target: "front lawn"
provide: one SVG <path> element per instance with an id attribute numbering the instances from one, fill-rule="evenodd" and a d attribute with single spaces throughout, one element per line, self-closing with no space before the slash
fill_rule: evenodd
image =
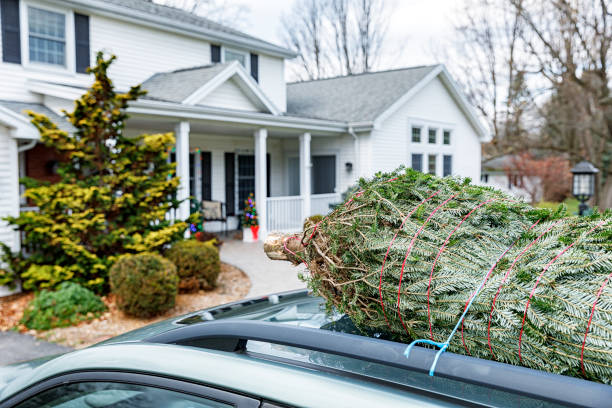
<path id="1" fill-rule="evenodd" d="M 568 213 L 574 215 L 578 215 L 578 208 L 579 204 L 578 200 L 572 197 L 573 198 L 568 198 L 563 201 L 567 208 Z M 562 203 L 556 202 L 542 201 L 536 204 L 536 207 L 541 208 L 555 209 Z"/>

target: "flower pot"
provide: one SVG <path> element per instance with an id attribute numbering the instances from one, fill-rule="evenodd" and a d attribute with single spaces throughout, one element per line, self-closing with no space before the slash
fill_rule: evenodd
<path id="1" fill-rule="evenodd" d="M 259 226 L 257 225 L 255 226 L 250 226 L 250 229 L 252 233 L 253 241 L 258 241 L 258 236 Z"/>
<path id="2" fill-rule="evenodd" d="M 254 242 L 253 237 L 252 231 L 247 227 L 246 227 L 242 229 L 242 238 L 243 242 Z"/>

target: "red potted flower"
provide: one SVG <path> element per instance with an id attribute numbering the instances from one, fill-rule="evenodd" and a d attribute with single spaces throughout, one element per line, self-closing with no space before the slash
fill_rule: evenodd
<path id="1" fill-rule="evenodd" d="M 259 229 L 257 211 L 253 193 L 250 194 L 247 200 L 245 200 L 245 204 L 243 218 L 243 223 L 244 228 L 243 233 L 243 240 L 250 242 L 251 241 L 258 241 L 258 233 Z M 247 232 L 249 230 L 250 234 Z"/>

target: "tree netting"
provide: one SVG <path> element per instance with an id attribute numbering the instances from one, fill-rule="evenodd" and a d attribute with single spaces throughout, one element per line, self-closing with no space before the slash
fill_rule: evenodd
<path id="1" fill-rule="evenodd" d="M 380 174 L 370 180 L 361 180 L 359 191 L 321 220 L 306 223 L 303 235 L 283 244 L 289 259 L 297 263 L 303 260 L 309 269 L 308 283 L 315 293 L 326 299 L 327 305 L 347 314 L 362 331 L 384 333 L 395 340 L 408 343 L 416 339 L 446 340 L 477 289 L 484 283 L 447 350 L 454 352 L 584 378 L 610 384 L 612 376 L 612 284 L 607 285 L 612 273 L 612 214 L 608 212 L 587 217 L 570 216 L 562 205 L 556 210 L 538 209 L 494 189 L 474 185 L 460 178 L 439 178 L 410 170 L 400 169 L 390 174 Z"/>

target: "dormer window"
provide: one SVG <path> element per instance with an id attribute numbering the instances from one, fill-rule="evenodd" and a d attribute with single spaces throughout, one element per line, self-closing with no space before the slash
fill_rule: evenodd
<path id="1" fill-rule="evenodd" d="M 62 66 L 66 66 L 66 18 L 65 14 L 54 12 L 33 7 L 28 7 L 28 25 L 29 61 L 39 63 Z"/>
<path id="2" fill-rule="evenodd" d="M 224 62 L 228 63 L 234 61 L 238 61 L 241 65 L 247 69 L 248 69 L 248 54 L 244 52 L 239 51 L 225 48 L 223 48 L 224 54 Z"/>

